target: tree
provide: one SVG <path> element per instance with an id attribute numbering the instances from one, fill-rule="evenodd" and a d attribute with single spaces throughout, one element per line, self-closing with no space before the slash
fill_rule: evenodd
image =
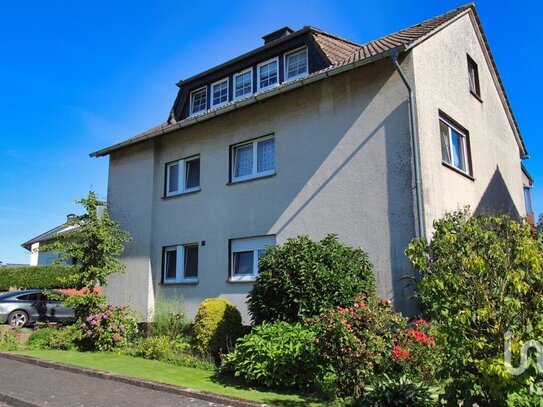
<path id="1" fill-rule="evenodd" d="M 543 238 L 532 236 L 532 227 L 525 221 L 516 221 L 507 216 L 473 216 L 467 210 L 447 214 L 441 219 L 434 222 L 435 231 L 431 242 L 423 238 L 413 240 L 405 251 L 414 268 L 422 273 L 417 288 L 417 296 L 427 317 L 437 323 L 440 334 L 437 339 L 445 345 L 444 372 L 451 380 L 447 381 L 447 398 L 462 400 L 466 403 L 476 402 L 481 406 L 501 406 L 508 397 L 518 397 L 522 392 L 527 393 L 530 383 L 541 381 L 543 377 L 531 354 L 529 361 L 529 366 L 523 374 L 515 375 L 509 374 L 504 358 L 504 340 L 510 335 L 512 346 L 516 355 L 524 342 L 534 339 L 543 341 Z"/>
<path id="2" fill-rule="evenodd" d="M 88 305 L 74 304 L 78 318 L 89 314 L 93 305 L 104 301 L 94 295 L 94 289 L 98 286 L 107 286 L 107 276 L 116 273 L 123 273 L 125 268 L 119 257 L 124 250 L 124 244 L 132 240 L 129 233 L 121 229 L 116 221 L 110 218 L 106 202 L 98 200 L 94 192 L 90 191 L 87 197 L 75 202 L 82 205 L 85 209 L 85 214 L 69 219 L 68 224 L 72 228 L 55 236 L 55 241 L 40 248 L 40 251 L 52 251 L 59 255 L 57 263 L 73 258 L 76 262 L 79 272 L 73 276 L 75 286 L 79 289 L 86 289 L 88 295 L 73 301 L 88 302 Z"/>

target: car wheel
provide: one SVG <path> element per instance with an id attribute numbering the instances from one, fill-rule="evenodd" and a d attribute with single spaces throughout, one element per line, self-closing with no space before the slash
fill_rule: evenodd
<path id="1" fill-rule="evenodd" d="M 7 320 L 8 324 L 15 328 L 21 328 L 25 326 L 28 322 L 29 320 L 28 314 L 24 311 L 18 310 L 11 313 L 10 313 Z"/>

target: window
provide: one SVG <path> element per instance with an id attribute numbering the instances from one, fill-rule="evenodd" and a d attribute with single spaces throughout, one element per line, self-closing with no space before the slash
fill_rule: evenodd
<path id="1" fill-rule="evenodd" d="M 467 131 L 461 129 L 461 127 L 454 124 L 443 117 L 440 117 L 440 135 L 441 139 L 442 161 L 447 164 L 467 174 L 471 174 L 471 171 L 469 163 L 469 148 Z"/>
<path id="2" fill-rule="evenodd" d="M 271 87 L 277 85 L 279 80 L 278 75 L 279 75 L 278 58 L 273 59 L 257 65 L 258 87 L 258 91 L 263 90 Z"/>
<path id="3" fill-rule="evenodd" d="M 216 82 L 211 85 L 211 91 L 212 95 L 211 106 L 214 107 L 221 105 L 228 102 L 229 97 L 228 92 L 229 92 L 228 88 L 229 82 L 228 78 L 227 78 L 220 81 Z"/>
<path id="4" fill-rule="evenodd" d="M 285 54 L 285 76 L 287 81 L 292 80 L 305 75 L 308 73 L 308 56 L 307 49 L 305 46 L 303 49 L 299 49 L 289 53 Z"/>
<path id="5" fill-rule="evenodd" d="M 232 161 L 232 179 L 234 182 L 273 174 L 275 173 L 275 143 L 274 136 L 267 137 L 234 146 L 232 149 L 233 160 Z"/>
<path id="6" fill-rule="evenodd" d="M 246 70 L 234 75 L 233 77 L 234 85 L 234 99 L 238 99 L 253 93 L 253 72 L 252 67 Z"/>
<path id="7" fill-rule="evenodd" d="M 468 64 L 468 68 L 469 82 L 470 92 L 480 98 L 480 88 L 478 70 L 477 64 L 474 62 L 472 58 L 468 55 L 467 60 Z"/>
<path id="8" fill-rule="evenodd" d="M 198 282 L 198 244 L 187 244 L 189 245 L 172 246 L 164 248 L 163 279 L 163 283 L 184 283 L 182 282 L 194 283 Z"/>
<path id="9" fill-rule="evenodd" d="M 231 265 L 231 281 L 254 281 L 258 275 L 258 262 L 260 257 L 264 255 L 268 246 L 275 246 L 275 236 L 262 236 L 257 237 L 238 239 L 234 239 L 230 241 L 231 253 L 230 257 Z"/>
<path id="10" fill-rule="evenodd" d="M 531 187 L 528 186 L 524 186 L 524 195 L 525 199 L 526 211 L 527 215 L 529 215 L 533 214 L 533 209 L 531 195 Z"/>
<path id="11" fill-rule="evenodd" d="M 166 196 L 170 196 L 190 192 L 196 191 L 200 189 L 200 157 L 192 157 L 185 159 L 176 161 L 166 164 Z"/>
<path id="12" fill-rule="evenodd" d="M 204 87 L 191 92 L 190 97 L 191 102 L 190 107 L 190 115 L 194 115 L 201 112 L 205 111 L 207 108 L 207 89 L 208 88 Z"/>

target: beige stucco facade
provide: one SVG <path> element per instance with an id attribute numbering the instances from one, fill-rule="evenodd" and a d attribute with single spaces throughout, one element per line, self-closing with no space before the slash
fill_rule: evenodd
<path id="1" fill-rule="evenodd" d="M 410 313 L 415 308 L 408 298 L 409 289 L 401 278 L 412 271 L 402 251 L 416 234 L 413 165 L 406 89 L 390 60 L 386 58 L 291 91 L 218 117 L 111 153 L 108 198 L 111 214 L 134 237 L 123 258 L 127 268 L 126 274 L 113 277 L 106 291 L 110 301 L 133 305 L 143 318 L 151 314 L 156 299 L 183 296 L 188 317 L 194 316 L 201 301 L 209 296 L 230 299 L 242 312 L 245 324 L 250 322 L 245 301 L 252 284 L 228 281 L 229 257 L 229 239 L 275 234 L 278 245 L 294 235 L 307 234 L 314 239 L 320 239 L 329 233 L 336 233 L 343 242 L 366 250 L 375 266 L 378 289 L 381 296 L 394 299 L 397 308 Z M 425 221 L 430 234 L 432 221 L 447 211 L 469 205 L 475 210 L 494 208 L 524 214 L 519 148 L 469 16 L 465 15 L 408 52 L 401 65 L 415 91 L 420 142 L 423 197 Z M 230 145 L 270 134 L 275 136 L 276 175 L 241 183 L 229 183 Z M 438 118 L 440 109 L 469 130 L 474 180 L 442 166 Z M 199 243 L 198 284 L 163 284 L 161 280 L 164 246 Z M 164 198 L 165 163 L 200 154 L 200 192 Z M 466 53 L 478 63 L 481 85 L 482 103 L 469 93 Z"/>

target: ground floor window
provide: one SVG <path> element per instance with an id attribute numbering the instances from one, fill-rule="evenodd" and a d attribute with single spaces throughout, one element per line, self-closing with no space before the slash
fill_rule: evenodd
<path id="1" fill-rule="evenodd" d="M 276 242 L 275 236 L 261 236 L 257 237 L 253 237 L 230 240 L 230 271 L 230 281 L 254 281 L 258 275 L 258 260 L 265 253 L 268 246 L 275 246 Z"/>
<path id="2" fill-rule="evenodd" d="M 163 273 L 163 283 L 198 283 L 198 244 L 185 244 L 187 245 L 169 246 L 164 248 Z"/>

